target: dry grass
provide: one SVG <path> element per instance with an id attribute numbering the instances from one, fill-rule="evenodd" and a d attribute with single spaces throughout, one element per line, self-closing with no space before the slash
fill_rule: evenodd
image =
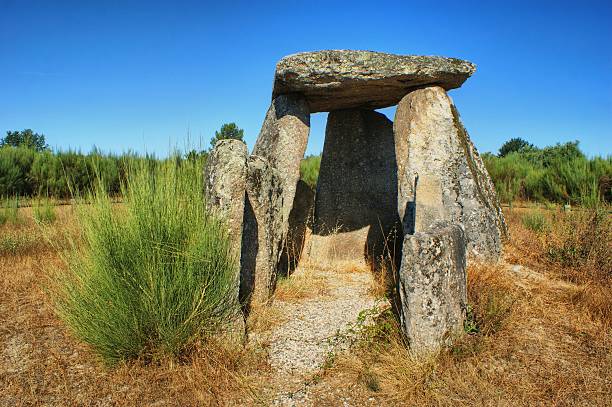
<path id="1" fill-rule="evenodd" d="M 87 347 L 75 340 L 55 315 L 46 294 L 45 289 L 50 270 L 63 265 L 56 243 L 64 230 L 74 229 L 73 219 L 70 207 L 60 207 L 58 211 L 58 219 L 50 229 L 42 229 L 35 225 L 29 210 L 22 210 L 25 221 L 19 226 L 5 225 L 0 228 L 0 238 L 10 234 L 37 243 L 0 255 L 0 331 L 0 405 L 88 405 L 94 403 L 101 405 L 236 405 L 266 405 L 265 377 L 270 373 L 265 350 L 254 346 L 243 348 L 219 341 L 202 344 L 183 360 L 163 360 L 153 365 L 140 362 L 129 363 L 113 369 L 106 368 Z"/>
<path id="2" fill-rule="evenodd" d="M 256 333 L 257 334 L 268 332 L 285 321 L 288 317 L 277 307 L 272 303 L 261 304 L 252 302 L 247 321 L 247 329 L 250 334 Z"/>
<path id="3" fill-rule="evenodd" d="M 315 272 L 315 269 L 311 263 L 303 262 L 307 264 L 302 265 L 289 277 L 280 279 L 274 293 L 274 299 L 286 302 L 298 302 L 310 298 L 327 295 L 328 289 L 325 278 Z"/>
<path id="4" fill-rule="evenodd" d="M 468 295 L 471 308 L 465 335 L 458 339 L 453 347 L 428 360 L 414 360 L 406 349 L 394 319 L 381 320 L 352 351 L 337 357 L 334 364 L 323 372 L 322 381 L 327 388 L 346 389 L 343 394 L 355 397 L 362 403 L 404 405 L 609 405 L 612 389 L 609 373 L 612 368 L 612 339 L 609 328 L 609 278 L 593 268 L 593 264 L 605 264 L 611 254 L 600 249 L 610 244 L 610 228 L 601 222 L 595 230 L 579 218 L 548 217 L 548 236 L 527 228 L 516 210 L 508 214 L 511 236 L 506 252 L 506 259 L 511 262 L 530 266 L 545 273 L 524 268 L 512 271 L 508 266 L 471 265 L 468 271 Z M 550 257 L 549 249 L 573 227 L 568 238 L 576 242 L 589 231 L 597 236 L 589 238 L 592 249 L 586 261 L 563 268 Z M 319 401 L 327 400 L 325 394 L 319 394 Z"/>
<path id="5" fill-rule="evenodd" d="M 514 272 L 506 266 L 473 265 L 469 269 L 469 301 L 472 308 L 470 332 L 457 340 L 454 347 L 429 360 L 414 360 L 406 350 L 394 320 L 385 314 L 351 351 L 338 355 L 313 382 L 311 399 L 315 405 L 341 405 L 344 398 L 357 405 L 608 405 L 612 391 L 612 338 L 610 332 L 610 292 L 608 274 L 593 269 L 607 259 L 600 248 L 610 244 L 608 232 L 599 225 L 600 237 L 590 241 L 594 248 L 585 261 L 565 267 L 548 254 L 552 244 L 558 245 L 570 222 L 561 227 L 549 213 L 550 230 L 545 233 L 536 233 L 524 226 L 520 209 L 507 213 L 511 235 L 505 254 L 506 262 L 530 266 Z M 62 265 L 57 249 L 46 240 L 57 241 L 61 230 L 74 228 L 70 206 L 57 210 L 58 220 L 48 229 L 37 228 L 26 210 L 22 224 L 0 226 L 0 238 L 8 235 L 23 236 L 34 244 L 0 254 L 0 367 L 0 405 L 270 405 L 272 373 L 264 349 L 259 344 L 241 348 L 215 341 L 203 344 L 184 360 L 163 360 L 154 365 L 135 362 L 112 369 L 105 368 L 86 347 L 75 340 L 55 316 L 44 291 L 49 269 Z M 325 288 L 305 270 L 303 276 L 294 273 L 295 281 L 282 282 L 276 295 L 284 301 L 301 301 L 316 292 L 324 293 Z M 253 307 L 248 323 L 250 332 L 263 332 L 288 317 L 273 306 Z M 363 269 L 361 263 L 347 264 L 335 270 L 344 276 Z M 577 236 L 589 232 L 587 227 L 576 231 Z"/>
<path id="6" fill-rule="evenodd" d="M 522 220 L 534 210 L 513 210 L 506 213 L 510 231 L 510 238 L 505 255 L 507 262 L 525 265 L 540 270 L 545 270 L 549 275 L 575 284 L 575 288 L 571 293 L 567 293 L 568 298 L 574 305 L 605 323 L 608 327 L 612 326 L 612 252 L 612 215 L 603 211 L 584 210 L 567 213 L 558 211 L 545 213 L 549 225 L 544 230 L 539 232 L 527 228 Z"/>
<path id="7" fill-rule="evenodd" d="M 575 309 L 564 297 L 565 286 L 556 284 L 544 277 L 535 281 L 528 279 L 517 282 L 503 267 L 477 266 L 469 269 L 469 298 L 479 332 L 461 337 L 453 347 L 428 360 L 414 360 L 406 349 L 396 328 L 388 329 L 390 321 L 378 322 L 379 331 L 351 352 L 338 357 L 333 366 L 325 371 L 323 380 L 331 387 L 349 389 L 354 395 L 364 391 L 363 401 L 375 398 L 379 404 L 407 405 L 607 405 L 612 389 L 608 374 L 612 363 L 612 346 L 608 332 L 604 330 L 601 324 Z"/>

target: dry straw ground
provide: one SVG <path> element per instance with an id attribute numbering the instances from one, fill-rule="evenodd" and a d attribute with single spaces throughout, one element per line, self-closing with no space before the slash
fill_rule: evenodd
<path id="1" fill-rule="evenodd" d="M 470 321 L 465 328 L 469 333 L 458 339 L 455 346 L 428 361 L 411 360 L 388 313 L 383 313 L 374 326 L 363 329 L 362 337 L 349 352 L 338 354 L 310 379 L 309 399 L 312 405 L 429 405 L 609 405 L 612 398 L 611 277 L 612 231 L 609 214 L 601 218 L 589 217 L 588 212 L 567 215 L 558 211 L 546 211 L 542 229 L 524 221 L 525 211 L 506 212 L 511 234 L 502 265 L 472 265 L 469 270 Z M 76 227 L 70 205 L 58 208 L 56 222 L 42 228 L 34 224 L 29 210 L 22 210 L 22 223 L 0 225 L 0 405 L 269 405 L 277 389 L 271 389 L 272 375 L 265 342 L 239 348 L 220 341 L 203 344 L 184 360 L 166 360 L 150 366 L 138 361 L 110 369 L 104 366 L 86 347 L 76 341 L 55 316 L 45 289 L 54 268 L 61 267 L 62 234 Z M 282 301 L 303 301 L 328 292 L 323 280 L 313 272 L 281 283 L 276 295 Z M 254 312 L 248 324 L 253 332 L 263 331 L 292 315 L 280 315 L 273 306 L 267 311 Z"/>

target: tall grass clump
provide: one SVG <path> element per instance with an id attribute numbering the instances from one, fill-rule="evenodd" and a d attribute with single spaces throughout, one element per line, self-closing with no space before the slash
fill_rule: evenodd
<path id="1" fill-rule="evenodd" d="M 14 225 L 18 225 L 22 223 L 23 220 L 19 212 L 19 197 L 15 196 L 14 197 L 0 200 L 0 226 L 8 222 Z"/>
<path id="2" fill-rule="evenodd" d="M 80 339 L 86 342 L 108 363 L 135 358 L 151 361 L 167 356 L 179 356 L 190 350 L 197 342 L 217 332 L 239 312 L 235 272 L 238 266 L 224 224 L 206 210 L 199 162 L 170 160 L 157 164 L 138 162 L 130 170 L 126 182 L 122 187 L 123 205 L 113 205 L 102 180 L 86 200 L 92 204 L 80 206 L 78 210 L 82 230 L 80 242 L 74 242 L 71 252 L 67 257 L 67 271 L 59 272 L 58 282 L 53 288 L 58 313 Z"/>
<path id="3" fill-rule="evenodd" d="M 587 282 L 604 283 L 612 286 L 612 216 L 609 212 L 612 207 L 608 206 L 599 206 L 566 213 L 556 214 L 552 229 L 547 238 L 546 243 L 547 255 L 552 262 L 560 266 L 564 276 L 571 281 L 580 283 Z"/>
<path id="4" fill-rule="evenodd" d="M 522 222 L 525 227 L 537 233 L 541 233 L 545 231 L 549 228 L 548 222 L 545 216 L 541 212 L 537 211 L 533 211 L 526 214 L 522 217 Z"/>
<path id="5" fill-rule="evenodd" d="M 44 224 L 48 224 L 53 223 L 56 219 L 56 215 L 54 206 L 52 201 L 48 198 L 39 198 L 33 207 L 33 215 L 34 219 L 37 223 Z"/>

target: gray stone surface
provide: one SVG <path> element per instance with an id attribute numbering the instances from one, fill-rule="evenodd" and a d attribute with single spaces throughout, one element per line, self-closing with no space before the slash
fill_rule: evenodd
<path id="1" fill-rule="evenodd" d="M 394 127 L 398 174 L 398 210 L 403 222 L 405 233 L 424 231 L 436 220 L 446 220 L 464 225 L 470 256 L 495 262 L 501 254 L 502 239 L 506 233 L 506 225 L 496 195 L 494 187 L 480 157 L 461 122 L 457 110 L 442 87 L 429 87 L 411 92 L 401 100 L 396 111 Z"/>
<path id="2" fill-rule="evenodd" d="M 300 162 L 303 158 L 307 145 L 310 127 L 310 114 L 306 101 L 301 95 L 280 95 L 274 99 L 267 113 L 261 130 L 253 150 L 253 154 L 266 159 L 278 171 L 282 182 L 285 219 L 287 219 L 292 206 L 297 183 L 300 177 Z"/>
<path id="3" fill-rule="evenodd" d="M 247 169 L 247 158 L 248 154 L 246 144 L 239 140 L 219 140 L 209 155 L 204 171 L 205 196 L 208 209 L 216 213 L 226 221 L 230 238 L 235 251 L 236 259 L 240 258 Z M 233 341 L 240 342 L 244 341 L 246 332 L 244 319 L 242 314 L 233 317 L 226 333 L 227 338 Z M 237 267 L 235 277 L 236 288 L 234 301 L 239 299 L 240 273 L 241 268 Z"/>
<path id="4" fill-rule="evenodd" d="M 209 155 L 204 171 L 206 201 L 208 208 L 219 213 L 227 221 L 230 235 L 239 254 L 242 231 L 242 225 L 244 209 L 245 186 L 247 170 L 247 160 L 248 154 L 246 145 L 242 140 L 219 140 Z"/>
<path id="5" fill-rule="evenodd" d="M 363 253 L 372 260 L 378 259 L 383 253 L 385 237 L 400 223 L 397 213 L 397 172 L 395 158 L 392 122 L 382 114 L 371 110 L 361 109 L 348 109 L 331 112 L 328 117 L 316 196 L 314 233 L 318 235 L 343 234 L 343 240 L 361 246 L 353 248 L 344 247 L 344 251 L 355 251 Z"/>
<path id="6" fill-rule="evenodd" d="M 411 351 L 418 356 L 424 356 L 435 352 L 452 341 L 454 335 L 461 333 L 466 313 L 467 302 L 466 279 L 466 247 L 465 236 L 462 226 L 445 222 L 436 222 L 426 231 L 406 236 L 404 240 L 401 265 L 398 276 L 399 284 L 401 326 L 408 340 Z"/>
<path id="7" fill-rule="evenodd" d="M 311 112 L 328 111 L 358 107 L 375 109 L 394 105 L 411 90 L 425 86 L 438 85 L 447 90 L 460 87 L 465 80 L 475 72 L 475 65 L 467 61 L 457 59 L 431 56 L 407 56 L 368 51 L 335 50 L 299 53 L 282 58 L 277 64 L 274 83 L 273 98 L 279 95 L 294 93 L 302 93 L 308 101 Z"/>
<path id="8" fill-rule="evenodd" d="M 312 222 L 314 207 L 314 190 L 303 181 L 298 181 L 293 204 L 289 217 L 288 224 L 288 231 L 279 265 L 279 273 L 286 276 L 291 274 L 297 266 L 302 255 L 305 243 L 307 228 Z"/>
<path id="9" fill-rule="evenodd" d="M 262 157 L 251 155 L 247 162 L 246 195 L 244 211 L 241 259 L 241 276 L 240 297 L 243 304 L 253 301 L 260 302 L 267 301 L 276 284 L 277 269 L 282 247 L 282 242 L 286 232 L 283 226 L 286 222 L 283 213 L 283 196 L 282 181 L 279 173 L 269 162 Z"/>

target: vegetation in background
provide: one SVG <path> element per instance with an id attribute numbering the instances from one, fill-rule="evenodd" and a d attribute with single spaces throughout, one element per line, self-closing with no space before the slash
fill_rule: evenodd
<path id="1" fill-rule="evenodd" d="M 321 160 L 321 155 L 310 155 L 301 161 L 300 167 L 300 171 L 301 179 L 311 187 L 311 188 L 316 189 L 316 186 L 318 178 Z"/>
<path id="2" fill-rule="evenodd" d="M 540 149 L 519 138 L 515 138 L 505 143 L 502 147 L 498 156 L 487 153 L 481 155 L 496 188 L 500 201 L 507 203 L 517 200 L 540 202 L 551 202 L 564 204 L 595 205 L 601 202 L 612 202 L 612 156 L 606 158 L 598 157 L 589 159 L 580 150 L 577 142 L 570 142 Z M 321 156 L 308 156 L 301 163 L 301 178 L 312 187 L 316 188 L 320 164 Z"/>
<path id="3" fill-rule="evenodd" d="M 45 198 L 40 198 L 33 204 L 33 217 L 36 222 L 42 224 L 49 224 L 55 221 L 56 217 L 54 204 L 51 199 Z"/>
<path id="4" fill-rule="evenodd" d="M 48 145 L 46 144 L 45 137 L 43 134 L 34 133 L 31 129 L 26 129 L 22 131 L 7 131 L 7 135 L 0 140 L 0 147 L 10 146 L 15 147 L 25 147 L 37 151 L 42 151 L 48 149 Z"/>
<path id="5" fill-rule="evenodd" d="M 95 178 L 94 174 L 98 174 L 104 182 L 106 190 L 113 195 L 120 194 L 120 184 L 124 182 L 128 167 L 136 161 L 157 161 L 151 156 L 139 156 L 131 153 L 127 153 L 122 155 L 104 154 L 95 149 L 87 154 L 75 151 L 65 151 L 53 152 L 49 150 L 39 151 L 22 146 L 8 146 L 0 148 L 0 196 L 13 196 L 32 197 L 41 195 L 56 198 L 69 198 L 75 195 L 84 194 L 92 188 Z"/>
<path id="6" fill-rule="evenodd" d="M 202 159 L 206 159 L 211 150 L 213 149 L 218 141 L 228 139 L 234 139 L 243 141 L 244 134 L 244 130 L 240 128 L 235 123 L 226 123 L 222 125 L 219 131 L 215 131 L 215 136 L 211 138 L 210 143 L 209 149 L 205 149 L 198 152 L 196 149 L 193 149 L 186 154 L 185 157 L 190 160 Z"/>
<path id="7" fill-rule="evenodd" d="M 580 150 L 576 141 L 540 149 L 524 143 L 514 143 L 510 146 L 504 145 L 498 156 L 483 153 L 483 160 L 494 183 L 500 200 L 507 203 L 517 200 L 526 200 L 538 202 L 549 202 L 592 205 L 602 202 L 612 202 L 612 157 L 597 157 L 589 159 Z"/>
<path id="8" fill-rule="evenodd" d="M 495 185 L 500 201 L 507 203 L 518 200 L 567 204 L 594 205 L 600 202 L 612 202 L 612 157 L 587 158 L 579 148 L 577 141 L 539 149 L 521 138 L 514 138 L 503 144 L 497 156 L 487 153 L 481 155 Z M 113 195 L 120 194 L 120 184 L 125 181 L 127 169 L 136 161 L 145 160 L 153 162 L 160 161 L 148 156 L 143 157 L 130 153 L 120 155 L 104 154 L 95 149 L 87 155 L 76 151 L 54 152 L 46 147 L 44 136 L 28 130 L 19 132 L 8 132 L 0 144 L 0 196 L 20 196 L 29 197 L 41 195 L 60 199 L 87 192 L 93 186 L 94 174 L 100 174 L 109 193 Z M 301 179 L 315 189 L 319 171 L 321 155 L 305 157 L 300 166 Z M 211 140 L 211 149 L 217 141 L 224 139 L 243 139 L 245 132 L 234 123 L 225 123 Z M 184 156 L 189 161 L 205 160 L 209 150 L 198 151 L 192 150 Z"/>
<path id="9" fill-rule="evenodd" d="M 525 140 L 521 138 L 512 138 L 501 146 L 499 150 L 498 157 L 504 157 L 511 153 L 515 152 L 519 152 L 534 148 L 534 146 Z"/>
<path id="10" fill-rule="evenodd" d="M 217 142 L 221 140 L 230 139 L 243 140 L 244 134 L 244 130 L 239 128 L 236 123 L 227 123 L 222 125 L 219 131 L 215 131 L 215 137 L 211 138 L 210 145 L 211 150 L 215 146 Z"/>
<path id="11" fill-rule="evenodd" d="M 205 210 L 200 162 L 170 159 L 152 167 L 145 162 L 136 162 L 121 190 L 124 202 L 121 207 L 114 206 L 104 185 L 98 184 L 87 200 L 92 204 L 79 206 L 78 211 L 82 229 L 82 246 L 75 245 L 67 259 L 68 271 L 59 273 L 54 291 L 58 314 L 82 340 L 89 344 L 108 363 L 139 357 L 148 360 L 167 355 L 182 355 L 201 339 L 219 331 L 240 309 L 231 299 L 236 297 L 235 271 L 237 266 L 224 225 Z"/>
<path id="12" fill-rule="evenodd" d="M 0 226 L 8 222 L 14 225 L 20 224 L 22 220 L 19 211 L 19 197 L 15 196 L 15 197 L 7 199 L 0 199 Z"/>

